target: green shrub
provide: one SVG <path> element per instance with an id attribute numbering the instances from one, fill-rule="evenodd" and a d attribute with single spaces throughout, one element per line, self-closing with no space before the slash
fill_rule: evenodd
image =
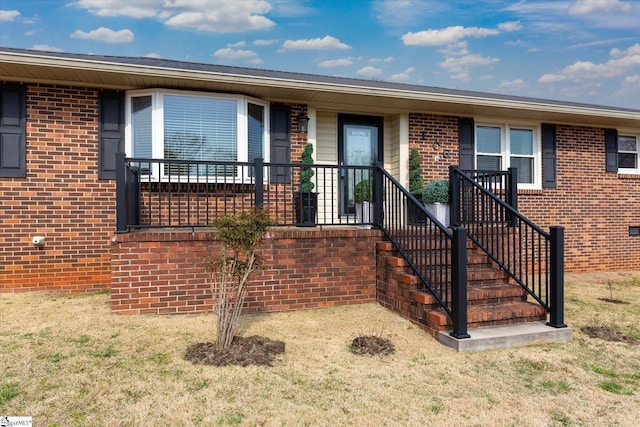
<path id="1" fill-rule="evenodd" d="M 422 177 L 422 170 L 421 166 L 422 160 L 422 156 L 417 148 L 411 148 L 409 156 L 409 189 L 410 193 L 416 196 L 422 195 L 424 185 L 424 181 Z"/>
<path id="2" fill-rule="evenodd" d="M 312 168 L 308 167 L 301 167 L 300 184 L 300 193 L 309 193 L 313 190 L 315 186 L 311 179 L 315 174 Z M 305 146 L 301 156 L 301 160 L 302 164 L 307 165 L 313 165 L 313 146 L 309 143 Z"/>
<path id="3" fill-rule="evenodd" d="M 448 180 L 439 179 L 430 181 L 425 187 L 422 194 L 423 196 L 423 202 L 425 205 L 437 203 L 449 203 L 449 184 Z"/>
<path id="4" fill-rule="evenodd" d="M 355 203 L 371 202 L 373 199 L 373 183 L 370 178 L 358 182 L 355 186 L 354 193 Z"/>

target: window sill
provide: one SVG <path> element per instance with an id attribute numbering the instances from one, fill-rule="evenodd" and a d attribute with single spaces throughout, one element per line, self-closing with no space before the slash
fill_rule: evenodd
<path id="1" fill-rule="evenodd" d="M 617 177 L 618 175 L 618 180 L 619 179 L 640 180 L 640 171 L 619 171 Z"/>

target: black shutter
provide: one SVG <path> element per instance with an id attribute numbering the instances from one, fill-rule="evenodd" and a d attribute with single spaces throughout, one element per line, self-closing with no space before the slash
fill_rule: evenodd
<path id="1" fill-rule="evenodd" d="M 556 124 L 547 124 L 543 123 L 541 126 L 542 134 L 542 169 L 543 173 L 542 186 L 544 188 L 557 188 L 557 158 L 556 153 L 557 149 L 556 138 Z"/>
<path id="2" fill-rule="evenodd" d="M 606 157 L 606 172 L 618 172 L 618 133 L 616 129 L 605 129 L 605 135 Z"/>
<path id="3" fill-rule="evenodd" d="M 471 118 L 459 118 L 458 129 L 459 127 L 459 165 L 462 170 L 473 170 L 475 162 L 474 161 L 475 152 L 474 147 L 474 120 Z"/>
<path id="4" fill-rule="evenodd" d="M 0 85 L 0 177 L 15 177 L 22 178 L 26 177 L 26 92 L 24 87 L 9 85 Z"/>
<path id="5" fill-rule="evenodd" d="M 291 163 L 291 111 L 289 107 L 275 104 L 271 106 L 270 119 L 270 163 Z M 291 183 L 291 169 L 288 167 L 271 167 L 270 172 L 270 181 L 276 183 Z"/>
<path id="6" fill-rule="evenodd" d="M 98 159 L 99 167 L 98 175 L 99 179 L 115 179 L 116 159 L 115 154 L 124 151 L 124 95 L 116 92 L 101 92 L 99 99 L 99 155 Z"/>

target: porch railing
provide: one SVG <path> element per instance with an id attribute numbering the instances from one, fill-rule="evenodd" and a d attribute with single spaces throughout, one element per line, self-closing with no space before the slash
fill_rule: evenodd
<path id="1" fill-rule="evenodd" d="M 442 308 L 451 316 L 453 324 L 451 335 L 457 338 L 468 338 L 467 327 L 467 315 L 466 238 L 466 231 L 459 226 L 450 230 L 442 224 L 410 193 L 381 166 L 376 171 L 376 199 L 384 203 L 376 203 L 375 221 L 381 228 Z"/>
<path id="2" fill-rule="evenodd" d="M 454 227 L 460 226 L 465 228 L 470 239 L 517 282 L 536 301 L 550 313 L 549 326 L 565 327 L 563 315 L 564 269 L 564 231 L 562 227 L 556 226 L 550 228 L 550 232 L 546 232 L 524 216 L 516 209 L 492 191 L 484 187 L 482 181 L 475 180 L 472 173 L 463 171 L 453 165 L 450 169 L 451 223 Z M 509 196 L 515 202 L 515 195 Z"/>
<path id="3" fill-rule="evenodd" d="M 264 163 L 261 158 L 251 162 L 232 162 L 128 158 L 121 152 L 117 155 L 116 174 L 117 196 L 117 232 L 125 232 L 131 229 L 177 227 L 207 227 L 215 217 L 237 213 L 259 207 L 267 209 L 273 213 L 277 226 L 325 226 L 348 225 L 374 226 L 373 210 L 366 210 L 359 216 L 355 203 L 356 186 L 360 181 L 373 180 L 374 167 L 356 166 L 286 164 Z M 300 192 L 301 171 L 309 167 L 313 172 L 314 190 Z"/>

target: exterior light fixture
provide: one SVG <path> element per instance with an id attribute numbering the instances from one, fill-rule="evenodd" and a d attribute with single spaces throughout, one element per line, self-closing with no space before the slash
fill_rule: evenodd
<path id="1" fill-rule="evenodd" d="M 298 125 L 298 129 L 300 133 L 306 134 L 308 130 L 308 126 L 309 118 L 306 114 L 302 113 L 297 117 Z"/>

